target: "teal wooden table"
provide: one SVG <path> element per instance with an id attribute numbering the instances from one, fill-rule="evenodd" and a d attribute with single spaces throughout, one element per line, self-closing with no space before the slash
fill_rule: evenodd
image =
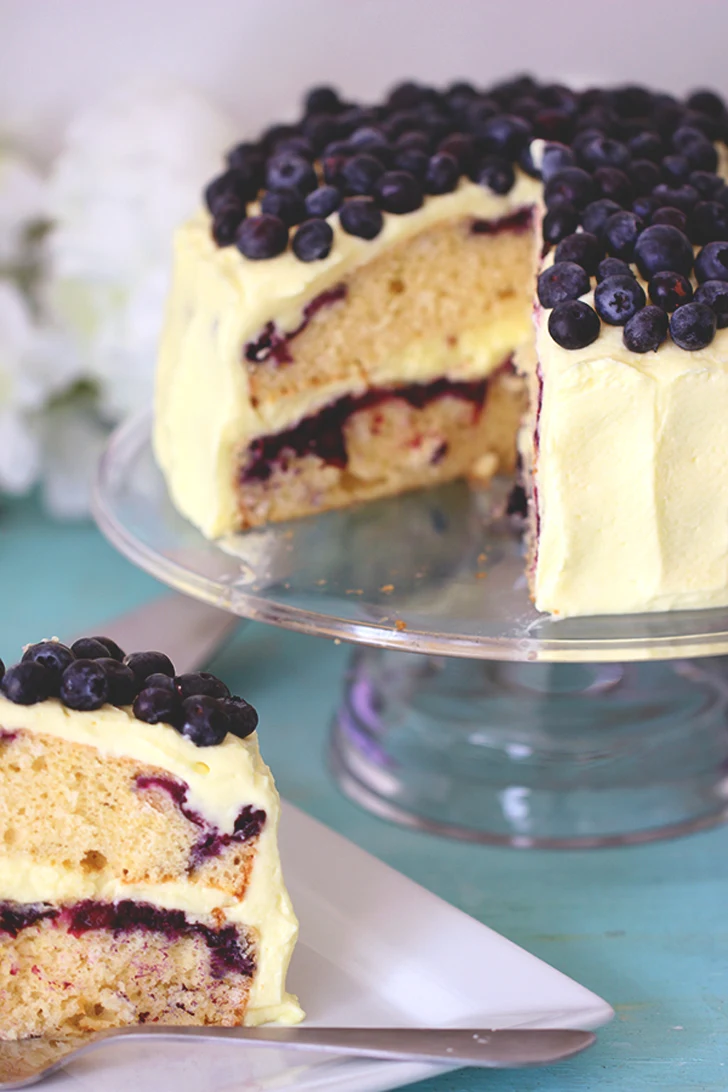
<path id="1" fill-rule="evenodd" d="M 596 1048 L 574 1061 L 548 1070 L 490 1073 L 463 1070 L 413 1086 L 420 1092 L 613 1092 L 673 1092 L 724 1092 L 728 1087 L 728 829 L 724 828 L 674 842 L 629 849 L 555 853 L 516 851 L 453 843 L 390 826 L 361 811 L 338 793 L 325 771 L 325 749 L 328 726 L 338 698 L 348 647 L 249 624 L 218 655 L 211 668 L 255 703 L 263 713 L 262 746 L 283 794 L 308 812 L 338 830 L 386 862 L 605 997 L 618 1012 L 615 1021 L 600 1033 Z M 20 644 L 45 636 L 99 629 L 102 621 L 160 594 L 163 588 L 117 555 L 90 524 L 58 525 L 47 521 L 34 503 L 12 502 L 0 510 L 0 575 L 3 590 L 0 617 L 0 655 L 8 661 L 18 654 Z"/>

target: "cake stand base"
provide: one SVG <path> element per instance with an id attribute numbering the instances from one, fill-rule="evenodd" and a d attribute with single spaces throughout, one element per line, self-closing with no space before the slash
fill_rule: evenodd
<path id="1" fill-rule="evenodd" d="M 337 782 L 347 795 L 379 816 L 415 828 L 467 840 L 520 847 L 584 848 L 645 842 L 695 831 L 728 819 L 728 674 L 724 660 L 618 664 L 524 664 L 441 658 L 362 647 L 354 651 L 331 741 L 331 762 Z"/>

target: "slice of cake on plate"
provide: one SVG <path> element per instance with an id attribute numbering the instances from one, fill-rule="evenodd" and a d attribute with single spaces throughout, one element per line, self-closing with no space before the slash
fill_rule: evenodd
<path id="1" fill-rule="evenodd" d="M 283 881 L 277 847 L 279 796 L 257 746 L 257 712 L 207 672 L 176 676 L 170 660 L 160 652 L 125 654 L 104 637 L 78 640 L 70 649 L 54 639 L 27 647 L 21 661 L 3 672 L 0 700 L 0 1038 L 66 1034 L 136 1023 L 236 1025 L 301 1019 L 301 1010 L 284 985 L 298 926 Z"/>
<path id="2" fill-rule="evenodd" d="M 158 368 L 154 447 L 175 505 L 209 537 L 466 475 L 482 483 L 515 465 L 517 432 L 529 527 L 528 581 L 537 608 L 564 616 L 728 605 L 728 457 L 728 188 L 724 185 L 728 112 L 714 93 L 699 91 L 683 100 L 635 86 L 580 91 L 523 77 L 481 91 L 460 82 L 440 91 L 406 82 L 375 106 L 353 106 L 325 87 L 310 92 L 301 118 L 230 150 L 226 171 L 206 187 L 206 209 L 177 233 L 174 279 Z"/>

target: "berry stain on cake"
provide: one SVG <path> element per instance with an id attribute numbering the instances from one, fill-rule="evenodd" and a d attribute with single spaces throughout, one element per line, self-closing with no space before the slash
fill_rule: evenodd
<path id="1" fill-rule="evenodd" d="M 280 799 L 257 746 L 258 712 L 209 671 L 178 673 L 169 657 L 160 651 L 125 652 L 109 637 L 88 637 L 67 645 L 54 638 L 26 646 L 20 661 L 0 671 L 0 997 L 0 1039 L 72 1034 L 137 1023 L 236 1025 L 270 1020 L 291 1023 L 303 1017 L 296 1000 L 285 992 L 285 973 L 297 935 L 297 923 L 282 879 L 276 839 Z"/>

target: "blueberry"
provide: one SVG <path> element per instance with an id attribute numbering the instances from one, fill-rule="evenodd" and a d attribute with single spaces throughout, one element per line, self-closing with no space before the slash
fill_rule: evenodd
<path id="1" fill-rule="evenodd" d="M 54 672 L 50 671 L 40 663 L 30 660 L 12 666 L 7 669 L 0 684 L 3 693 L 12 703 L 24 705 L 32 705 L 43 701 L 57 691 L 56 676 Z"/>
<path id="2" fill-rule="evenodd" d="M 658 163 L 662 158 L 665 152 L 665 147 L 662 139 L 658 133 L 648 130 L 643 130 L 628 140 L 628 146 L 635 159 L 645 159 Z"/>
<path id="3" fill-rule="evenodd" d="M 336 114 L 343 106 L 336 90 L 330 86 L 322 85 L 313 88 L 307 92 L 304 102 L 304 109 L 307 114 Z"/>
<path id="4" fill-rule="evenodd" d="M 414 177 L 406 171 L 387 171 L 378 178 L 375 187 L 374 194 L 380 207 L 386 211 L 395 214 L 405 214 L 413 211 L 422 206 L 423 199 L 422 189 Z"/>
<path id="5" fill-rule="evenodd" d="M 539 300 L 543 307 L 552 308 L 561 302 L 577 299 L 588 292 L 590 288 L 590 281 L 589 276 L 582 266 L 571 261 L 558 261 L 550 267 L 542 271 L 538 277 L 537 287 Z"/>
<path id="6" fill-rule="evenodd" d="M 87 659 L 81 658 L 76 660 L 67 667 L 61 678 L 60 697 L 64 705 L 74 710 L 89 711 L 99 709 L 109 698 L 109 679 L 99 659 Z"/>
<path id="7" fill-rule="evenodd" d="M 665 183 L 671 186 L 678 187 L 687 182 L 691 171 L 691 166 L 686 157 L 678 154 L 672 154 L 664 157 L 661 163 L 661 172 Z"/>
<path id="8" fill-rule="evenodd" d="M 626 145 L 616 140 L 601 135 L 591 139 L 580 148 L 580 159 L 586 168 L 593 171 L 602 167 L 611 167 L 623 169 L 629 164 L 632 158 L 632 154 Z"/>
<path id="9" fill-rule="evenodd" d="M 326 145 L 322 152 L 322 158 L 333 156 L 339 156 L 348 157 L 353 153 L 347 140 L 340 139 L 333 141 Z"/>
<path id="10" fill-rule="evenodd" d="M 662 271 L 657 273 L 650 279 L 648 289 L 652 303 L 667 312 L 672 312 L 678 307 L 691 301 L 693 297 L 693 290 L 689 280 L 680 274 L 669 271 Z"/>
<path id="11" fill-rule="evenodd" d="M 609 277 L 616 276 L 635 276 L 628 264 L 620 259 L 609 257 L 602 260 L 597 267 L 596 276 L 598 283 Z"/>
<path id="12" fill-rule="evenodd" d="M 576 158 L 571 148 L 559 142 L 547 142 L 542 150 L 541 177 L 545 183 L 564 169 L 576 166 Z"/>
<path id="13" fill-rule="evenodd" d="M 306 262 L 322 260 L 328 257 L 332 247 L 334 235 L 333 230 L 326 220 L 318 218 L 306 220 L 298 229 L 294 237 L 292 247 L 294 253 L 299 260 Z"/>
<path id="14" fill-rule="evenodd" d="M 577 123 L 579 130 L 571 142 L 571 148 L 578 160 L 583 150 L 590 142 L 597 138 L 604 138 L 606 134 L 600 127 L 592 124 L 589 118 L 580 117 Z"/>
<path id="15" fill-rule="evenodd" d="M 660 184 L 662 175 L 658 166 L 649 159 L 638 159 L 631 164 L 627 172 L 635 193 L 639 196 L 650 194 L 656 186 Z"/>
<path id="16" fill-rule="evenodd" d="M 510 161 L 514 161 L 525 146 L 530 142 L 532 135 L 531 126 L 521 118 L 514 115 L 501 114 L 487 120 L 478 133 L 484 150 L 488 153 L 502 157 Z"/>
<path id="17" fill-rule="evenodd" d="M 246 180 L 244 188 L 248 191 L 251 199 L 255 196 L 263 181 L 265 172 L 266 153 L 258 144 L 244 142 L 233 147 L 227 154 L 227 162 L 229 167 L 239 172 L 240 176 Z M 238 179 L 238 186 L 242 187 L 241 179 Z"/>
<path id="18" fill-rule="evenodd" d="M 71 649 L 57 641 L 44 641 L 27 647 L 24 652 L 21 662 L 35 662 L 39 663 L 57 676 L 60 676 L 69 664 L 75 660 L 75 654 Z"/>
<path id="19" fill-rule="evenodd" d="M 696 189 L 688 183 L 678 187 L 672 187 L 662 183 L 654 188 L 653 195 L 660 205 L 676 207 L 686 212 L 690 211 L 700 198 Z"/>
<path id="20" fill-rule="evenodd" d="M 646 304 L 645 292 L 637 280 L 631 275 L 617 275 L 605 278 L 597 285 L 594 295 L 594 305 L 598 314 L 603 321 L 611 325 L 623 325 L 639 310 Z"/>
<path id="21" fill-rule="evenodd" d="M 616 167 L 600 167 L 593 173 L 593 181 L 598 195 L 613 200 L 622 207 L 629 206 L 634 196 L 634 191 L 631 181 L 625 172 Z"/>
<path id="22" fill-rule="evenodd" d="M 607 220 L 611 215 L 622 211 L 621 206 L 609 198 L 602 198 L 590 203 L 584 211 L 581 220 L 584 230 L 600 238 Z"/>
<path id="23" fill-rule="evenodd" d="M 272 149 L 272 155 L 277 157 L 282 154 L 287 153 L 298 155 L 310 162 L 313 163 L 316 158 L 316 154 L 312 142 L 303 135 L 297 135 L 288 137 L 276 142 Z"/>
<path id="24" fill-rule="evenodd" d="M 217 204 L 212 222 L 211 231 L 212 237 L 217 246 L 224 247 L 232 245 L 235 241 L 240 224 L 246 214 L 244 208 L 237 199 L 230 199 Z"/>
<path id="25" fill-rule="evenodd" d="M 175 727 L 181 727 L 183 719 L 182 705 L 178 694 L 174 691 L 157 687 L 144 687 L 137 696 L 133 704 L 133 711 L 136 718 L 147 723 L 167 723 Z"/>
<path id="26" fill-rule="evenodd" d="M 135 675 L 129 667 L 113 658 L 108 657 L 94 661 L 106 672 L 108 687 L 108 701 L 117 706 L 131 705 L 138 692 L 138 685 Z"/>
<path id="27" fill-rule="evenodd" d="M 417 148 L 402 148 L 395 155 L 393 161 L 393 165 L 396 170 L 406 171 L 418 180 L 423 181 L 427 172 L 430 159 L 427 153 Z"/>
<path id="28" fill-rule="evenodd" d="M 266 177 L 266 185 L 269 190 L 286 189 L 295 189 L 303 196 L 317 187 L 318 181 L 313 167 L 306 159 L 294 153 L 282 153 L 271 158 L 267 164 Z"/>
<path id="29" fill-rule="evenodd" d="M 390 91 L 387 100 L 387 105 L 394 110 L 401 109 L 408 109 L 418 105 L 427 97 L 428 93 L 427 89 L 411 80 L 407 80 L 395 85 Z"/>
<path id="30" fill-rule="evenodd" d="M 429 194 L 441 194 L 453 191 L 457 186 L 462 166 L 462 162 L 450 152 L 444 151 L 439 151 L 429 159 L 424 179 L 425 191 Z"/>
<path id="31" fill-rule="evenodd" d="M 632 203 L 631 209 L 645 224 L 649 224 L 656 209 L 660 207 L 658 200 L 651 195 L 638 195 Z"/>
<path id="32" fill-rule="evenodd" d="M 291 227 L 305 219 L 306 213 L 304 201 L 298 192 L 290 188 L 277 191 L 270 191 L 263 195 L 261 202 L 261 214 L 277 217 L 287 227 Z"/>
<path id="33" fill-rule="evenodd" d="M 159 672 L 154 672 L 143 681 L 145 689 L 152 688 L 169 690 L 171 692 L 176 692 L 175 681 L 173 677 Z"/>
<path id="34" fill-rule="evenodd" d="M 661 308 L 648 305 L 635 313 L 625 326 L 623 332 L 623 343 L 628 350 L 637 353 L 644 353 L 657 350 L 666 338 L 668 330 L 668 316 Z"/>
<path id="35" fill-rule="evenodd" d="M 476 176 L 474 180 L 480 185 L 487 187 L 496 194 L 505 195 L 510 191 L 515 183 L 515 173 L 512 164 L 504 158 L 491 154 L 481 161 L 476 168 Z"/>
<path id="36" fill-rule="evenodd" d="M 686 102 L 689 107 L 713 117 L 722 118 L 725 113 L 725 105 L 722 99 L 718 95 L 708 90 L 700 89 L 693 92 L 687 97 Z"/>
<path id="37" fill-rule="evenodd" d="M 711 172 L 697 170 L 693 170 L 690 175 L 688 181 L 697 191 L 701 198 L 708 200 L 716 198 L 721 192 L 725 185 L 722 179 L 717 175 Z"/>
<path id="38" fill-rule="evenodd" d="M 343 188 L 344 184 L 343 173 L 343 169 L 348 160 L 348 156 L 343 154 L 335 154 L 324 157 L 321 162 L 322 171 L 325 184 Z"/>
<path id="39" fill-rule="evenodd" d="M 376 237 L 383 228 L 383 219 L 381 211 L 371 197 L 358 197 L 345 201 L 339 212 L 339 218 L 343 230 L 349 234 L 370 240 Z"/>
<path id="40" fill-rule="evenodd" d="M 368 153 L 374 155 L 385 165 L 390 162 L 393 154 L 392 146 L 382 131 L 371 126 L 364 126 L 355 130 L 348 138 L 349 143 L 356 153 Z"/>
<path id="41" fill-rule="evenodd" d="M 227 715 L 230 723 L 229 731 L 240 739 L 246 738 L 256 730 L 259 722 L 258 714 L 254 707 L 240 697 L 233 697 L 228 699 L 221 699 L 220 704 Z"/>
<path id="42" fill-rule="evenodd" d="M 230 729 L 231 721 L 224 707 L 214 698 L 204 695 L 189 697 L 184 700 L 181 733 L 198 747 L 214 746 L 221 743 Z"/>
<path id="43" fill-rule="evenodd" d="M 0 683 L 5 674 L 5 665 L 1 658 L 0 661 Z"/>
<path id="44" fill-rule="evenodd" d="M 301 123 L 303 132 L 317 155 L 325 146 L 341 136 L 342 128 L 339 117 L 325 114 L 308 115 Z"/>
<path id="45" fill-rule="evenodd" d="M 213 216 L 219 204 L 232 200 L 244 204 L 248 201 L 254 199 L 258 190 L 257 184 L 254 189 L 252 184 L 247 184 L 244 177 L 239 171 L 229 170 L 213 179 L 206 188 L 204 194 L 206 205 Z"/>
<path id="46" fill-rule="evenodd" d="M 477 156 L 476 144 L 472 135 L 464 133 L 453 133 L 446 137 L 439 145 L 437 152 L 452 156 L 459 165 L 461 171 L 468 172 L 476 160 Z"/>
<path id="47" fill-rule="evenodd" d="M 431 140 L 427 133 L 421 130 L 407 130 L 399 134 L 395 142 L 397 151 L 403 151 L 407 150 L 420 152 L 429 156 L 431 149 Z"/>
<path id="48" fill-rule="evenodd" d="M 299 129 L 297 126 L 289 124 L 274 124 L 264 131 L 260 138 L 260 146 L 270 153 L 270 150 L 284 139 L 298 135 Z"/>
<path id="49" fill-rule="evenodd" d="M 707 347 L 712 341 L 715 335 L 717 324 L 716 315 L 710 306 L 702 302 L 691 302 L 677 309 L 670 318 L 670 331 L 673 341 L 681 348 L 687 351 L 696 351 Z"/>
<path id="50" fill-rule="evenodd" d="M 703 282 L 697 289 L 695 293 L 695 301 L 706 304 L 711 307 L 716 316 L 718 329 L 728 328 L 728 283 L 724 281 L 714 280 Z"/>
<path id="51" fill-rule="evenodd" d="M 384 167 L 381 161 L 370 154 L 362 153 L 347 160 L 342 167 L 341 174 L 348 194 L 369 196 L 373 193 L 377 181 L 384 171 Z"/>
<path id="52" fill-rule="evenodd" d="M 655 210 L 652 216 L 652 224 L 665 224 L 673 226 L 682 232 L 686 232 L 688 219 L 686 214 L 682 211 L 673 207 L 665 206 Z"/>
<path id="53" fill-rule="evenodd" d="M 693 242 L 700 245 L 715 241 L 728 241 L 728 209 L 721 202 L 706 200 L 697 203 L 690 214 L 688 222 L 688 233 Z"/>
<path id="54" fill-rule="evenodd" d="M 226 684 L 216 676 L 208 672 L 193 672 L 176 676 L 174 680 L 174 686 L 182 701 L 188 697 L 204 695 L 217 698 L 226 698 L 230 696 L 230 692 Z"/>
<path id="55" fill-rule="evenodd" d="M 596 312 L 587 304 L 580 300 L 573 300 L 560 303 L 551 311 L 548 322 L 548 329 L 553 340 L 562 347 L 569 350 L 576 350 L 587 346 L 595 341 L 600 331 L 600 323 Z"/>
<path id="56" fill-rule="evenodd" d="M 576 232 L 564 238 L 557 246 L 554 258 L 555 262 L 573 262 L 583 267 L 589 275 L 594 274 L 603 254 L 603 249 L 596 236 L 588 232 Z"/>
<path id="57" fill-rule="evenodd" d="M 672 135 L 672 145 L 675 150 L 686 157 L 693 169 L 713 172 L 717 170 L 718 160 L 717 152 L 710 140 L 698 129 L 686 126 L 677 129 Z"/>
<path id="58" fill-rule="evenodd" d="M 695 261 L 695 274 L 699 283 L 711 280 L 728 281 L 728 244 L 724 242 L 712 242 L 705 245 L 700 251 Z"/>
<path id="59" fill-rule="evenodd" d="M 71 645 L 71 651 L 75 658 L 96 659 L 106 657 L 110 654 L 108 647 L 96 638 L 80 638 Z"/>
<path id="60" fill-rule="evenodd" d="M 340 191 L 336 187 L 329 185 L 324 185 L 309 193 L 305 199 L 305 208 L 308 217 L 317 218 L 326 218 L 339 208 L 342 198 Z"/>
<path id="61" fill-rule="evenodd" d="M 164 653 L 153 651 L 130 653 L 124 658 L 124 663 L 131 668 L 139 684 L 143 683 L 149 675 L 159 673 L 173 678 L 175 674 L 174 666 L 169 658 Z"/>
<path id="62" fill-rule="evenodd" d="M 237 237 L 237 247 L 245 257 L 251 260 L 266 260 L 277 256 L 285 251 L 288 240 L 288 229 L 279 217 L 268 214 L 260 214 L 243 221 Z"/>
<path id="63" fill-rule="evenodd" d="M 569 167 L 553 174 L 546 183 L 544 191 L 544 198 L 546 205 L 550 208 L 555 199 L 564 198 L 580 209 L 584 208 L 596 197 L 594 185 L 591 176 L 581 169 L 576 167 Z"/>
<path id="64" fill-rule="evenodd" d="M 669 225 L 657 224 L 646 228 L 640 235 L 634 248 L 635 259 L 641 275 L 648 281 L 655 273 L 665 270 L 677 272 L 689 277 L 693 263 L 693 249 L 686 235 L 676 228 Z"/>
<path id="65" fill-rule="evenodd" d="M 567 236 L 575 232 L 579 224 L 579 214 L 569 203 L 565 204 L 547 211 L 542 222 L 542 234 L 544 242 L 550 244 L 557 244 Z"/>

